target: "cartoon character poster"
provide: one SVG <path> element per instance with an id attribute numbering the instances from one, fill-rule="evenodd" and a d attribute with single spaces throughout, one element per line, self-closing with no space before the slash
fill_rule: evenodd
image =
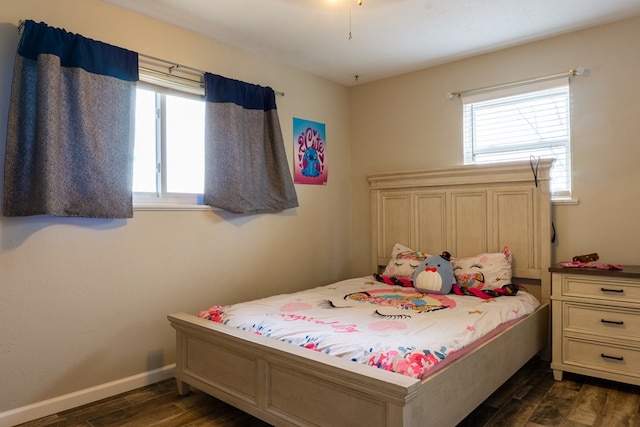
<path id="1" fill-rule="evenodd" d="M 293 124 L 294 146 L 294 183 L 307 184 L 323 185 L 327 184 L 328 172 L 326 161 L 326 141 L 325 124 L 315 122 L 293 117 Z"/>

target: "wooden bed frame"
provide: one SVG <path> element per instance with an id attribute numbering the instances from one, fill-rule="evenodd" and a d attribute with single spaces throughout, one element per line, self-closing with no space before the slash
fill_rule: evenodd
<path id="1" fill-rule="evenodd" d="M 422 381 L 305 349 L 182 313 L 168 315 L 171 325 L 176 330 L 177 350 L 175 375 L 179 393 L 184 394 L 193 386 L 276 426 L 397 426 L 456 425 L 548 343 L 549 320 L 551 215 L 549 187 L 550 160 L 532 164 L 528 162 L 486 166 L 460 166 L 438 170 L 380 174 L 369 176 L 372 213 L 372 267 L 378 269 L 387 264 L 393 246 L 397 241 L 418 250 L 437 254 L 446 249 L 458 258 L 486 252 L 498 252 L 506 245 L 512 250 L 515 282 L 522 283 L 541 300 L 542 306 L 535 312 Z"/>

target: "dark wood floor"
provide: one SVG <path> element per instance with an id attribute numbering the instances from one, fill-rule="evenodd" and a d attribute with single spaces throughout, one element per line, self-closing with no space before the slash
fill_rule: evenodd
<path id="1" fill-rule="evenodd" d="M 565 426 L 572 427 L 595 426 L 599 427 L 640 426 L 640 387 L 565 373 L 565 381 L 555 382 L 547 363 L 534 358 L 462 422 L 458 427 L 499 426 Z M 174 380 L 168 380 L 159 383 L 21 425 L 22 427 L 65 426 L 137 426 L 173 427 L 177 426 L 264 427 L 268 425 L 220 401 L 201 392 L 195 391 L 184 397 L 178 396 Z"/>

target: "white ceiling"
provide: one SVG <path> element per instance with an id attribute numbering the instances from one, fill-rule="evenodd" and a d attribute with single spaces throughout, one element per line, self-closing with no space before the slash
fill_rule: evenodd
<path id="1" fill-rule="evenodd" d="M 249 50 L 348 86 L 401 74 L 462 58 L 640 14 L 640 0 L 366 0 L 358 7 L 358 0 L 104 0 L 111 3 L 202 34 L 231 45 Z"/>

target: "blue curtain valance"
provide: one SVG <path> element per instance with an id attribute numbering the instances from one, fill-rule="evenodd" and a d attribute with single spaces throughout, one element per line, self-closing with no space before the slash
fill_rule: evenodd
<path id="1" fill-rule="evenodd" d="M 60 58 L 60 66 L 65 67 L 78 67 L 92 73 L 114 77 L 122 80 L 137 81 L 139 77 L 138 64 L 138 54 L 134 52 L 75 34 L 59 29 L 51 27 L 44 23 L 36 23 L 30 19 L 24 22 L 23 35 L 18 50 L 18 55 L 35 61 L 40 54 L 51 54 Z"/>
<path id="2" fill-rule="evenodd" d="M 276 109 L 275 92 L 269 87 L 265 87 L 240 81 L 209 73 L 205 73 L 205 97 L 207 102 L 221 103 L 225 103 L 229 102 L 241 106 L 246 109 L 253 109 L 267 111 Z"/>

